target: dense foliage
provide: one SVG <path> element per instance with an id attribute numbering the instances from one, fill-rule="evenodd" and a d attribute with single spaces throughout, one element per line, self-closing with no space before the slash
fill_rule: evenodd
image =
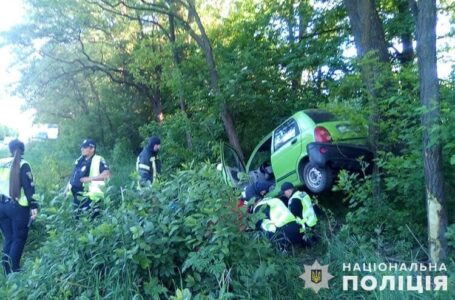
<path id="1" fill-rule="evenodd" d="M 315 247 L 306 249 L 297 248 L 284 253 L 277 250 L 258 232 L 244 230 L 250 227 L 258 216 L 246 218 L 245 211 L 236 209 L 236 193 L 224 184 L 213 166 L 204 164 L 196 166 L 186 166 L 150 189 L 137 191 L 133 182 L 123 187 L 108 186 L 107 196 L 101 205 L 103 214 L 94 220 L 87 216 L 75 221 L 71 208 L 71 200 L 59 194 L 42 207 L 39 220 L 34 224 L 25 255 L 23 272 L 0 278 L 1 285 L 0 294 L 3 299 L 149 299 L 216 299 L 304 299 L 316 295 L 310 290 L 303 289 L 304 283 L 299 277 L 304 271 L 303 265 L 312 263 L 314 259 L 330 264 L 331 273 L 341 279 L 341 266 L 346 262 L 356 261 L 360 257 L 369 257 L 370 262 L 381 261 L 381 257 L 376 247 L 351 234 L 336 234 L 337 221 L 326 208 L 320 215 L 321 222 L 319 228 L 322 240 Z M 321 290 L 319 296 L 330 298 L 350 295 L 341 289 L 341 280 L 333 280 L 330 290 Z M 376 298 L 393 295 L 410 296 L 414 294 L 383 291 Z M 424 299 L 433 299 L 428 295 L 420 295 Z M 37 151 L 41 146 L 37 145 L 30 151 Z"/>

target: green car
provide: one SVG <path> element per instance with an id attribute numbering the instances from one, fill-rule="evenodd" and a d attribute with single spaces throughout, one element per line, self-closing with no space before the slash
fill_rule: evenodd
<path id="1" fill-rule="evenodd" d="M 336 172 L 341 169 L 356 171 L 361 170 L 360 158 L 371 162 L 373 155 L 366 145 L 366 138 L 365 131 L 354 126 L 348 122 L 340 120 L 332 114 L 322 110 L 312 109 L 297 112 L 264 137 L 255 148 L 245 166 L 234 149 L 224 143 L 222 149 L 222 161 L 220 168 L 227 183 L 234 187 L 244 188 L 248 184 L 263 180 L 270 182 L 272 186 L 269 195 L 274 196 L 278 194 L 282 183 L 291 182 L 297 187 L 305 187 L 310 193 L 317 194 L 331 189 Z"/>

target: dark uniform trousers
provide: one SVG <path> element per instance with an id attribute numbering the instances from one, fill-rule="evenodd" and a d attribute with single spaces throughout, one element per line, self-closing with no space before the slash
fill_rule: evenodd
<path id="1" fill-rule="evenodd" d="M 73 207 L 75 214 L 75 218 L 78 219 L 87 211 L 92 219 L 93 219 L 100 215 L 99 206 L 95 203 L 88 197 L 83 195 L 83 192 L 77 191 L 79 192 L 73 191 Z"/>
<path id="2" fill-rule="evenodd" d="M 0 226 L 4 236 L 4 242 L 2 263 L 6 273 L 15 272 L 19 271 L 20 261 L 21 256 L 27 239 L 29 227 L 28 225 L 30 220 L 30 208 L 19 205 L 18 202 L 0 195 Z"/>
<path id="3" fill-rule="evenodd" d="M 293 245 L 302 245 L 302 233 L 300 232 L 301 226 L 297 222 L 293 221 L 277 229 L 275 233 L 267 232 L 267 235 L 271 242 L 277 246 L 279 250 L 284 250 L 289 248 Z"/>

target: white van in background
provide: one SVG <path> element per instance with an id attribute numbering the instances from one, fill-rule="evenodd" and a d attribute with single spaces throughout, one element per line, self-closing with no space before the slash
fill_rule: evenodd
<path id="1" fill-rule="evenodd" d="M 57 139 L 59 134 L 59 129 L 57 124 L 48 124 L 47 127 L 47 131 L 46 129 L 48 139 Z"/>
<path id="2" fill-rule="evenodd" d="M 32 137 L 30 137 L 34 140 L 42 140 L 53 139 L 57 139 L 59 134 L 59 129 L 57 124 L 35 124 L 34 126 L 33 124 Z"/>

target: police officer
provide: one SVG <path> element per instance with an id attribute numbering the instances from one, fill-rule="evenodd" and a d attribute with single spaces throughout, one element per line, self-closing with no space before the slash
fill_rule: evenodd
<path id="1" fill-rule="evenodd" d="M 317 223 L 317 216 L 314 210 L 310 196 L 304 192 L 298 191 L 294 192 L 295 189 L 292 183 L 288 182 L 284 182 L 281 187 L 281 194 L 279 198 L 288 208 L 301 224 L 303 227 L 303 232 L 305 228 L 309 228 L 314 227 Z"/>
<path id="2" fill-rule="evenodd" d="M 92 218 L 99 214 L 94 204 L 104 197 L 104 193 L 102 188 L 105 184 L 105 181 L 110 178 L 110 170 L 104 158 L 96 154 L 96 142 L 92 139 L 87 139 L 82 142 L 80 147 L 82 155 L 75 161 L 75 166 L 68 186 L 73 196 L 73 203 L 77 218 L 79 217 L 81 212 L 89 209 L 93 209 Z"/>
<path id="3" fill-rule="evenodd" d="M 289 199 L 290 199 L 294 192 L 294 188 L 295 189 L 293 184 L 289 182 L 284 182 L 281 187 L 281 193 L 279 197 L 280 201 L 281 199 L 285 205 L 286 206 L 288 206 Z"/>
<path id="4" fill-rule="evenodd" d="M 4 239 L 2 264 L 6 273 L 15 272 L 20 271 L 20 261 L 27 238 L 30 224 L 36 218 L 38 211 L 38 205 L 34 198 L 35 188 L 30 164 L 22 158 L 24 151 L 24 144 L 20 141 L 16 139 L 9 142 L 9 147 L 12 157 L 0 159 L 0 225 Z"/>
<path id="5" fill-rule="evenodd" d="M 318 219 L 313 207 L 313 205 L 310 196 L 304 192 L 296 191 L 290 198 L 288 203 L 288 207 L 291 212 L 296 218 L 298 222 L 302 225 L 302 232 L 306 232 L 310 229 L 314 228 L 318 221 Z"/>
<path id="6" fill-rule="evenodd" d="M 142 187 L 149 186 L 155 181 L 157 177 L 161 172 L 161 163 L 158 157 L 158 153 L 160 149 L 160 145 L 161 143 L 158 137 L 153 136 L 149 138 L 147 145 L 143 149 L 137 158 L 136 165 L 136 170 L 139 174 L 139 186 Z"/>

